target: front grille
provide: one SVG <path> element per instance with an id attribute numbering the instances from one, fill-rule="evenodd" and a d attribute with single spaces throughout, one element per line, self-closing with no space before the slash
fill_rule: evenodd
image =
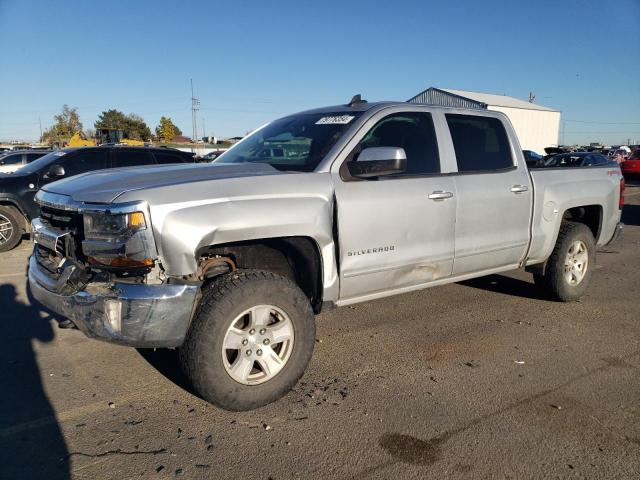
<path id="1" fill-rule="evenodd" d="M 83 219 L 80 213 L 68 211 L 42 206 L 40 214 L 40 220 L 44 223 L 67 234 L 59 238 L 53 250 L 39 245 L 39 248 L 43 254 L 48 254 L 61 259 L 63 258 L 82 259 L 81 245 L 83 236 Z"/>

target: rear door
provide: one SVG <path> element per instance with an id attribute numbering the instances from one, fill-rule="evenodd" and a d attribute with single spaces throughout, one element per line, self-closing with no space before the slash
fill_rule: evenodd
<path id="1" fill-rule="evenodd" d="M 516 265 L 524 258 L 529 243 L 532 202 L 532 189 L 529 175 L 521 155 L 519 145 L 512 145 L 501 118 L 481 115 L 446 113 L 445 118 L 451 135 L 458 173 L 454 176 L 457 201 L 455 236 L 455 254 L 453 274 L 458 275 Z"/>
<path id="2" fill-rule="evenodd" d="M 337 207 L 337 224 L 339 243 L 340 285 L 340 299 L 346 300 L 425 284 L 451 275 L 453 260 L 455 205 L 454 178 L 445 174 L 449 167 L 442 163 L 436 136 L 436 130 L 431 111 L 407 108 L 405 112 L 396 108 L 381 111 L 372 117 L 345 149 L 348 154 L 343 162 L 337 161 L 332 169 Z M 407 171 L 403 174 L 363 180 L 350 177 L 345 163 L 351 160 L 356 161 L 360 152 L 367 147 L 402 147 L 407 155 Z"/>

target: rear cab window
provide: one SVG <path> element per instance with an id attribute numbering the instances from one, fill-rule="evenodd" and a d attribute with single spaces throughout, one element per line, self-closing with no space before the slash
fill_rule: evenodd
<path id="1" fill-rule="evenodd" d="M 496 118 L 472 115 L 454 114 L 445 114 L 446 119 L 450 132 L 455 151 L 458 169 L 459 172 L 487 172 L 511 169 L 515 167 L 510 144 L 503 122 Z"/>

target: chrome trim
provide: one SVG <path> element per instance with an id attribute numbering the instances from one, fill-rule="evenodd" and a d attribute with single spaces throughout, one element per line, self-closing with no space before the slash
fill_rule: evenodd
<path id="1" fill-rule="evenodd" d="M 70 234 L 70 232 L 57 229 L 46 225 L 38 218 L 32 220 L 31 225 L 32 238 L 35 243 L 43 246 L 55 252 L 64 256 L 65 252 L 59 250 L 59 240 L 65 236 Z"/>

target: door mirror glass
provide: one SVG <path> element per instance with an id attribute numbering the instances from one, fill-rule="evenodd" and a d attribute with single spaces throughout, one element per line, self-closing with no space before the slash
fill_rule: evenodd
<path id="1" fill-rule="evenodd" d="M 406 170 L 406 154 L 404 148 L 394 147 L 372 147 L 362 150 L 356 161 L 351 161 L 347 163 L 350 175 L 357 178 L 368 178 L 385 176 L 402 173 Z"/>
<path id="2" fill-rule="evenodd" d="M 63 177 L 65 174 L 65 168 L 58 164 L 53 164 L 48 171 L 45 177 L 48 178 L 54 178 Z"/>

